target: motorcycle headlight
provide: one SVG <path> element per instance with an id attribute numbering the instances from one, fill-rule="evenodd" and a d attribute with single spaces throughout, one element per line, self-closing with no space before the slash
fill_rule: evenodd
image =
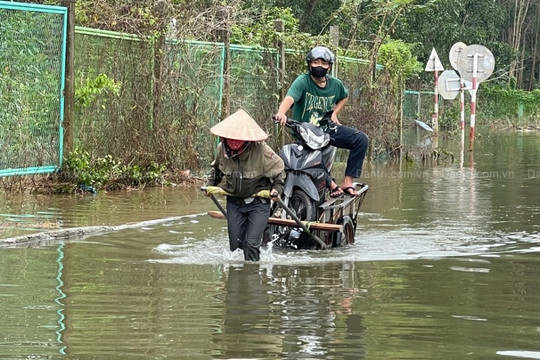
<path id="1" fill-rule="evenodd" d="M 301 126 L 298 130 L 299 135 L 301 136 L 306 145 L 310 148 L 314 150 L 318 150 L 323 148 L 328 145 L 330 140 L 329 135 L 321 131 L 317 134 L 307 127 Z"/>

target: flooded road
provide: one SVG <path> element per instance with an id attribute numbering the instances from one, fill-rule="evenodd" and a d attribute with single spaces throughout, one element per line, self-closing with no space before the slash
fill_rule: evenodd
<path id="1" fill-rule="evenodd" d="M 0 358 L 272 359 L 540 359 L 540 134 L 507 134 L 485 133 L 476 140 L 474 158 L 466 151 L 461 162 L 460 149 L 449 146 L 457 161 L 431 166 L 405 163 L 400 167 L 380 163 L 365 169 L 363 180 L 371 186 L 359 216 L 356 243 L 351 247 L 326 251 L 288 252 L 273 248 L 263 251 L 260 264 L 244 263 L 242 254 L 227 251 L 226 223 L 204 215 L 215 206 L 194 187 L 181 187 L 87 196 L 6 198 L 0 208 L 1 238 L 5 238 L 53 229 L 97 225 L 116 225 L 165 218 L 174 219 L 70 241 L 45 241 L 35 245 L 0 247 Z"/>

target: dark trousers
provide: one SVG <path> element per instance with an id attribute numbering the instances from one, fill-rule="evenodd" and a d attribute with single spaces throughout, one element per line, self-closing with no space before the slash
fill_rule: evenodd
<path id="1" fill-rule="evenodd" d="M 231 251 L 235 251 L 239 247 L 243 249 L 244 253 L 244 259 L 247 261 L 259 261 L 260 257 L 260 248 L 264 231 L 267 224 L 270 212 L 270 202 L 260 198 L 255 198 L 251 203 L 246 204 L 243 199 L 231 197 L 227 197 L 227 215 L 229 242 Z"/>
<path id="2" fill-rule="evenodd" d="M 342 148 L 350 150 L 345 171 L 345 176 L 350 176 L 354 178 L 359 178 L 361 175 L 363 163 L 365 158 L 369 142 L 369 139 L 367 135 L 361 131 L 356 129 L 340 125 L 333 124 L 325 131 L 330 135 L 331 139 L 330 144 L 338 148 Z"/>

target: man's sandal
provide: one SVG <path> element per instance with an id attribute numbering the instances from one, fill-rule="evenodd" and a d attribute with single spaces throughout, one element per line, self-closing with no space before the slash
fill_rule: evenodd
<path id="1" fill-rule="evenodd" d="M 354 196 L 352 197 L 359 195 L 353 186 L 349 186 L 342 189 L 343 193 L 350 196 Z"/>
<path id="2" fill-rule="evenodd" d="M 331 198 L 336 198 L 340 197 L 344 193 L 340 186 L 336 185 L 337 186 L 332 189 L 330 189 L 330 194 L 329 194 Z"/>

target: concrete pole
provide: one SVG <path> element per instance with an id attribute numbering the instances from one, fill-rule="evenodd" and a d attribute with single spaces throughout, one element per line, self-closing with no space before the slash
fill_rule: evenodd
<path id="1" fill-rule="evenodd" d="M 230 10 L 226 8 L 219 13 L 220 18 L 224 24 L 224 27 L 216 31 L 217 35 L 219 41 L 224 43 L 225 53 L 224 59 L 223 80 L 223 100 L 221 110 L 221 114 L 222 120 L 230 115 L 231 101 L 231 66 L 230 27 Z"/>
<path id="2" fill-rule="evenodd" d="M 338 64 L 337 51 L 339 47 L 339 27 L 337 26 L 330 26 L 330 41 L 331 47 L 334 51 L 336 56 L 335 62 L 332 67 L 332 76 L 337 77 L 338 77 Z"/>
<path id="3" fill-rule="evenodd" d="M 286 87 L 284 86 L 285 80 L 285 49 L 284 42 L 280 39 L 278 42 L 278 48 L 279 66 L 278 64 L 279 72 L 279 82 L 280 98 L 281 102 L 285 96 L 286 92 Z M 284 23 L 282 19 L 277 19 L 274 23 L 275 31 L 279 33 L 284 33 Z"/>
<path id="4" fill-rule="evenodd" d="M 285 86 L 285 73 L 286 69 L 285 54 L 285 46 L 284 41 L 280 39 L 277 44 L 279 60 L 279 79 L 279 85 L 278 83 L 279 88 L 280 102 L 285 98 L 287 90 Z M 285 144 L 285 134 L 284 127 L 276 125 L 277 129 L 278 137 L 280 140 L 280 147 Z M 277 19 L 274 23 L 275 31 L 279 33 L 283 33 L 285 29 L 283 20 Z"/>

